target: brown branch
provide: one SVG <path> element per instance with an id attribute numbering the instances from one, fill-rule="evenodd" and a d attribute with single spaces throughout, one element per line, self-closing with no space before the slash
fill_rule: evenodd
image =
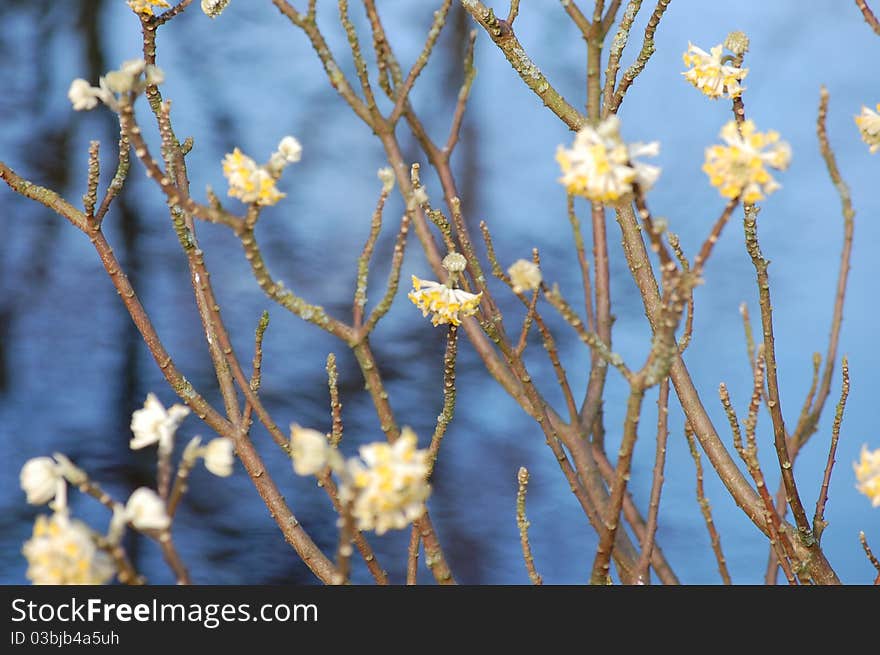
<path id="1" fill-rule="evenodd" d="M 725 585 L 732 584 L 731 579 L 721 545 L 720 536 L 714 523 L 710 504 L 705 495 L 703 484 L 703 471 L 700 454 L 697 448 L 692 429 L 686 423 L 685 434 L 691 455 L 694 461 L 696 470 L 696 496 L 709 534 L 712 548 L 722 580 Z"/>
<path id="2" fill-rule="evenodd" d="M 519 532 L 522 551 L 524 560 L 529 577 L 533 585 L 542 585 L 543 581 L 535 566 L 528 535 L 528 531 L 530 524 L 526 516 L 525 507 L 527 487 L 529 480 L 529 471 L 524 467 L 520 467 L 517 475 L 518 487 L 516 505 L 516 515 Z"/>
<path id="3" fill-rule="evenodd" d="M 880 22 L 867 3 L 866 0 L 855 0 L 855 4 L 861 11 L 865 20 L 875 33 L 880 37 Z"/>
<path id="4" fill-rule="evenodd" d="M 875 585 L 880 585 L 880 562 L 874 554 L 867 542 L 864 532 L 859 532 L 859 538 L 862 546 L 865 552 L 867 557 L 878 573 L 873 583 Z"/>
<path id="5" fill-rule="evenodd" d="M 842 363 L 842 385 L 840 399 L 837 405 L 832 426 L 832 436 L 826 466 L 813 520 L 813 533 L 817 541 L 821 541 L 822 534 L 827 525 L 824 516 L 824 512 L 828 496 L 828 491 L 838 443 L 843 416 L 850 387 L 848 359 L 844 356 Z"/>
<path id="6" fill-rule="evenodd" d="M 668 435 L 669 380 L 665 377 L 660 386 L 658 401 L 658 419 L 655 458 L 645 534 L 640 544 L 641 552 L 637 568 L 639 581 L 643 584 L 650 584 L 649 567 L 654 550 L 661 494 L 664 478 L 663 472 L 666 458 L 666 448 Z"/>
<path id="7" fill-rule="evenodd" d="M 406 585 L 417 585 L 417 579 L 418 563 L 420 540 L 420 535 L 417 527 L 413 525 L 411 531 L 410 539 L 407 551 L 407 560 Z"/>

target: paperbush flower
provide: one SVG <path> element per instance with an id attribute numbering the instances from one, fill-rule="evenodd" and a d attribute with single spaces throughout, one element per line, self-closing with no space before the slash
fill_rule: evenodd
<path id="1" fill-rule="evenodd" d="M 239 148 L 235 148 L 233 152 L 226 155 L 223 162 L 223 172 L 229 183 L 228 195 L 237 198 L 246 203 L 255 203 L 261 205 L 273 205 L 286 195 L 276 189 L 276 179 L 263 167 L 258 166 L 253 159 L 242 153 Z"/>
<path id="2" fill-rule="evenodd" d="M 209 442 L 205 447 L 201 449 L 201 455 L 204 460 L 205 467 L 213 474 L 222 477 L 227 477 L 232 474 L 234 462 L 233 449 L 234 451 L 234 445 L 231 439 L 225 438 L 215 438 Z"/>
<path id="3" fill-rule="evenodd" d="M 127 4 L 134 12 L 149 16 L 154 15 L 153 7 L 165 8 L 169 8 L 172 6 L 165 0 L 128 0 Z"/>
<path id="4" fill-rule="evenodd" d="M 34 584 L 41 585 L 104 584 L 113 577 L 115 570 L 111 560 L 104 552 L 97 548 L 91 532 L 84 523 L 71 519 L 63 512 L 57 512 L 51 516 L 39 515 L 35 522 L 32 537 L 24 545 L 22 551 L 28 563 L 26 575 Z"/>
<path id="5" fill-rule="evenodd" d="M 457 326 L 461 324 L 461 319 L 472 315 L 476 312 L 483 293 L 473 294 L 460 289 L 454 289 L 444 284 L 428 280 L 423 280 L 414 275 L 412 277 L 413 290 L 408 294 L 408 298 L 422 311 L 423 317 L 432 314 L 431 321 L 434 326 L 449 323 Z"/>
<path id="6" fill-rule="evenodd" d="M 134 59 L 123 62 L 119 69 L 110 71 L 100 78 L 98 87 L 91 86 L 87 80 L 80 78 L 73 80 L 68 91 L 68 97 L 75 111 L 90 110 L 96 107 L 99 101 L 105 104 L 112 109 L 117 110 L 118 106 L 117 100 L 119 95 L 131 92 L 139 92 L 143 90 L 146 84 L 158 85 L 164 82 L 164 74 L 161 69 L 153 65 L 147 65 L 143 59 Z"/>
<path id="7" fill-rule="evenodd" d="M 510 266 L 507 271 L 511 281 L 514 293 L 523 293 L 527 291 L 533 291 L 540 286 L 542 279 L 542 275 L 540 269 L 534 262 L 523 259 L 519 259 Z"/>
<path id="8" fill-rule="evenodd" d="M 26 495 L 28 504 L 40 505 L 47 503 L 56 496 L 59 484 L 65 484 L 57 463 L 50 457 L 37 457 L 27 461 L 22 468 L 20 474 L 20 484 Z"/>
<path id="9" fill-rule="evenodd" d="M 215 18 L 219 16 L 229 3 L 230 0 L 201 0 L 201 8 L 203 12 L 211 18 Z"/>
<path id="10" fill-rule="evenodd" d="M 739 97 L 744 89 L 739 83 L 747 76 L 748 69 L 722 64 L 722 56 L 723 46 L 719 44 L 711 49 L 710 54 L 689 42 L 688 50 L 683 56 L 685 65 L 692 68 L 683 73 L 686 79 L 705 95 L 711 98 L 716 99 L 725 95 L 732 98 Z"/>
<path id="11" fill-rule="evenodd" d="M 728 198 L 742 197 L 743 203 L 755 203 L 781 187 L 768 172 L 767 167 L 785 171 L 790 161 L 791 151 L 787 143 L 779 141 L 779 134 L 774 131 L 763 133 L 757 132 L 754 123 L 750 120 L 744 122 L 739 129 L 735 121 L 728 122 L 722 129 L 720 135 L 727 145 L 717 145 L 707 148 L 703 170 L 709 177 L 710 183 L 717 188 L 722 196 Z"/>
<path id="12" fill-rule="evenodd" d="M 856 487 L 858 491 L 866 496 L 871 500 L 872 506 L 876 507 L 880 506 L 880 448 L 873 451 L 868 450 L 867 446 L 863 445 L 861 452 L 860 460 L 854 464 L 854 469 L 857 482 Z"/>
<path id="13" fill-rule="evenodd" d="M 296 424 L 292 424 L 290 441 L 291 447 L 290 453 L 292 458 L 294 471 L 299 475 L 313 475 L 318 473 L 328 466 L 338 470 L 341 466 L 341 456 L 329 443 L 325 434 L 315 430 L 301 427 Z"/>
<path id="14" fill-rule="evenodd" d="M 360 458 L 351 458 L 346 465 L 347 476 L 340 488 L 340 497 L 352 503 L 351 510 L 359 530 L 373 530 L 380 535 L 390 529 L 401 529 L 422 515 L 426 509 L 424 503 L 430 494 L 431 488 L 427 481 L 428 469 L 428 450 L 418 450 L 416 434 L 410 428 L 404 428 L 398 439 L 392 444 L 379 442 L 363 446 L 359 449 Z"/>
<path id="15" fill-rule="evenodd" d="M 587 125 L 577 133 L 573 146 L 569 149 L 558 146 L 556 158 L 564 175 L 559 180 L 571 194 L 583 196 L 593 201 L 607 203 L 614 203 L 632 194 L 634 182 L 644 191 L 650 189 L 659 177 L 660 168 L 637 161 L 637 157 L 659 155 L 659 146 L 658 142 L 625 144 L 620 137 L 620 120 L 613 114 L 595 127 Z"/>
<path id="16" fill-rule="evenodd" d="M 168 528 L 170 524 L 170 519 L 166 511 L 165 505 L 156 492 L 146 487 L 141 487 L 133 492 L 125 506 L 124 515 L 127 521 L 135 528 L 141 530 L 162 530 Z"/>
<path id="17" fill-rule="evenodd" d="M 135 450 L 139 449 L 158 443 L 160 448 L 164 450 L 170 450 L 173 445 L 173 441 L 177 428 L 190 411 L 187 407 L 177 404 L 166 410 L 153 393 L 149 393 L 143 408 L 134 412 L 130 426 L 134 436 L 130 442 L 130 447 Z"/>
<path id="18" fill-rule="evenodd" d="M 855 121 L 859 129 L 862 138 L 870 147 L 870 151 L 873 155 L 880 147 L 880 114 L 864 106 L 863 105 L 861 114 L 855 117 Z M 877 111 L 880 111 L 880 102 L 876 107 Z"/>

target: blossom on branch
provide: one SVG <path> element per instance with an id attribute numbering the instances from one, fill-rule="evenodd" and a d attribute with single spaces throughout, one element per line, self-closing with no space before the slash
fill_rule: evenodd
<path id="1" fill-rule="evenodd" d="M 130 426 L 134 435 L 129 444 L 131 449 L 136 450 L 158 443 L 160 449 L 167 452 L 172 449 L 174 436 L 179 425 L 190 412 L 187 407 L 177 404 L 166 410 L 153 393 L 149 393 L 142 409 L 137 410 L 133 413 Z"/>
<path id="2" fill-rule="evenodd" d="M 325 434 L 313 429 L 303 428 L 296 424 L 291 424 L 290 452 L 293 462 L 294 471 L 299 475 L 313 475 L 321 472 L 328 466 L 335 470 L 341 469 L 342 464 L 341 457 L 336 449 L 331 446 Z"/>
<path id="3" fill-rule="evenodd" d="M 20 474 L 20 486 L 25 491 L 28 504 L 39 505 L 44 504 L 56 497 L 60 485 L 65 485 L 64 479 L 57 464 L 51 457 L 36 457 L 27 461 L 22 468 Z"/>
<path id="4" fill-rule="evenodd" d="M 542 281 L 542 275 L 539 266 L 530 260 L 520 259 L 510 266 L 507 271 L 512 284 L 512 288 L 515 293 L 522 293 L 538 289 Z"/>
<path id="5" fill-rule="evenodd" d="M 133 492 L 125 506 L 124 517 L 133 527 L 139 530 L 164 530 L 170 526 L 171 521 L 166 511 L 165 504 L 154 490 L 142 486 Z"/>
<path id="6" fill-rule="evenodd" d="M 115 569 L 109 557 L 97 547 L 92 532 L 84 523 L 69 518 L 65 512 L 57 512 L 50 517 L 41 514 L 35 521 L 32 538 L 24 544 L 22 551 L 28 563 L 27 578 L 37 585 L 86 584 L 94 585 L 107 583 L 113 576 Z"/>
<path id="7" fill-rule="evenodd" d="M 880 114 L 872 110 L 867 107 L 863 106 L 861 114 L 855 117 L 855 121 L 859 129 L 861 136 L 865 143 L 870 146 L 870 151 L 873 155 L 880 147 Z M 880 111 L 880 102 L 876 107 L 877 111 Z"/>
<path id="8" fill-rule="evenodd" d="M 165 0 L 128 0 L 127 4 L 134 12 L 148 16 L 153 16 L 154 14 L 153 7 L 165 8 L 169 8 L 172 6 Z"/>
<path id="9" fill-rule="evenodd" d="M 425 512 L 425 501 L 430 494 L 431 488 L 427 480 L 429 455 L 428 450 L 417 450 L 417 436 L 406 426 L 393 444 L 379 442 L 363 446 L 359 450 L 360 458 L 351 458 L 346 465 L 347 475 L 340 489 L 340 498 L 351 502 L 351 511 L 359 530 L 373 530 L 380 535 L 390 529 L 402 529 Z"/>
<path id="10" fill-rule="evenodd" d="M 211 18 L 215 18 L 219 16 L 229 3 L 230 0 L 201 0 L 201 8 L 204 13 Z"/>
<path id="11" fill-rule="evenodd" d="M 211 440 L 205 447 L 200 449 L 200 454 L 204 461 L 205 467 L 212 473 L 220 477 L 227 477 L 232 474 L 234 462 L 234 445 L 231 439 L 223 437 L 219 437 Z"/>
<path id="12" fill-rule="evenodd" d="M 861 456 L 859 461 L 854 464 L 854 469 L 857 482 L 856 488 L 861 493 L 868 497 L 872 502 L 872 506 L 876 507 L 880 506 L 880 448 L 870 452 L 864 444 L 861 450 Z"/>
<path id="13" fill-rule="evenodd" d="M 434 326 L 448 323 L 457 326 L 461 324 L 461 319 L 475 314 L 483 293 L 473 294 L 460 289 L 454 289 L 444 284 L 428 280 L 423 280 L 412 274 L 413 290 L 408 294 L 408 298 L 422 311 L 423 317 L 432 314 L 431 321 Z"/>
<path id="14" fill-rule="evenodd" d="M 773 130 L 766 133 L 757 132 L 753 121 L 747 120 L 740 126 L 734 121 L 730 121 L 722 128 L 720 135 L 727 145 L 716 145 L 706 149 L 706 158 L 702 169 L 709 177 L 710 183 L 717 188 L 723 197 L 732 199 L 741 196 L 744 203 L 755 203 L 781 187 L 768 172 L 766 167 L 785 170 L 789 164 L 791 157 L 791 150 L 787 143 L 779 141 L 779 134 Z"/>
<path id="15" fill-rule="evenodd" d="M 749 69 L 737 67 L 722 63 L 722 45 L 713 46 L 710 54 L 689 42 L 688 50 L 683 56 L 684 64 L 692 68 L 682 73 L 686 79 L 705 95 L 711 98 L 716 99 L 725 95 L 731 98 L 739 97 L 745 88 L 739 84 L 747 75 Z"/>
<path id="16" fill-rule="evenodd" d="M 236 147 L 233 152 L 226 154 L 223 163 L 223 172 L 229 183 L 228 195 L 237 198 L 243 202 L 261 205 L 273 205 L 286 195 L 276 189 L 276 179 L 266 168 L 258 166 L 254 160 L 243 153 Z"/>
<path id="17" fill-rule="evenodd" d="M 642 156 L 655 156 L 659 154 L 658 142 L 625 144 L 620 135 L 620 120 L 613 114 L 595 127 L 587 125 L 578 132 L 571 150 L 558 146 L 556 158 L 564 175 L 559 179 L 570 194 L 583 196 L 595 202 L 614 203 L 633 194 L 633 185 L 637 183 L 642 191 L 650 189 L 659 177 L 660 168 L 634 160 Z"/>

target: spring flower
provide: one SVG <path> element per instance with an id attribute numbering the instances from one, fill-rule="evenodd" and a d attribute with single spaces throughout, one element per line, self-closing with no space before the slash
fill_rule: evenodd
<path id="1" fill-rule="evenodd" d="M 392 444 L 378 442 L 363 446 L 359 449 L 360 459 L 352 458 L 347 464 L 347 476 L 340 488 L 340 497 L 351 501 L 352 514 L 359 530 L 375 530 L 378 535 L 390 529 L 401 529 L 424 513 L 426 500 L 432 490 L 427 481 L 428 469 L 428 450 L 417 450 L 417 437 L 410 428 L 404 428 L 399 438 Z"/>
<path id="2" fill-rule="evenodd" d="M 276 151 L 270 157 L 267 167 L 276 179 L 288 164 L 300 161 L 302 154 L 302 147 L 299 141 L 293 136 L 285 136 L 280 142 Z"/>
<path id="3" fill-rule="evenodd" d="M 229 3 L 229 0 L 201 0 L 201 8 L 204 13 L 212 19 L 218 17 Z"/>
<path id="4" fill-rule="evenodd" d="M 91 86 L 86 79 L 76 78 L 71 84 L 67 95 L 72 104 L 75 111 L 91 110 L 97 105 L 100 98 L 100 89 Z"/>
<path id="5" fill-rule="evenodd" d="M 863 445 L 859 462 L 854 463 L 854 469 L 857 482 L 856 488 L 861 493 L 868 497 L 872 502 L 872 506 L 876 507 L 880 506 L 880 448 L 872 452 L 867 449 L 867 446 Z"/>
<path id="6" fill-rule="evenodd" d="M 223 163 L 223 172 L 229 182 L 229 196 L 237 198 L 246 203 L 255 203 L 261 205 L 273 205 L 286 195 L 276 189 L 276 180 L 265 168 L 257 166 L 254 160 L 242 153 L 239 149 L 235 148 L 233 153 L 228 153 L 225 157 Z"/>
<path id="7" fill-rule="evenodd" d="M 50 517 L 44 515 L 38 516 L 35 522 L 32 538 L 24 544 L 22 551 L 28 563 L 26 577 L 37 585 L 54 584 L 104 584 L 113 577 L 115 570 L 111 560 L 105 553 L 97 548 L 91 532 L 85 524 L 79 521 L 70 519 L 64 512 L 57 512 Z"/>
<path id="8" fill-rule="evenodd" d="M 534 291 L 539 287 L 542 281 L 542 275 L 538 265 L 530 261 L 523 259 L 519 259 L 509 267 L 507 271 L 511 281 L 514 293 L 523 293 L 526 291 Z"/>
<path id="9" fill-rule="evenodd" d="M 41 505 L 52 500 L 56 496 L 59 486 L 65 484 L 64 480 L 55 461 L 48 457 L 37 457 L 27 461 L 22 468 L 20 474 L 20 485 L 26 494 L 28 504 Z"/>
<path id="10" fill-rule="evenodd" d="M 325 434 L 312 429 L 303 428 L 296 424 L 291 424 L 290 452 L 293 462 L 294 471 L 299 475 L 311 475 L 319 473 L 328 465 L 337 470 L 342 464 L 340 455 L 329 443 Z"/>
<path id="11" fill-rule="evenodd" d="M 408 298 L 422 311 L 423 317 L 432 314 L 431 322 L 435 326 L 448 323 L 459 326 L 462 318 L 475 314 L 483 293 L 473 294 L 460 289 L 453 289 L 444 284 L 428 280 L 422 280 L 413 274 L 412 278 L 413 290 L 408 294 Z"/>
<path id="12" fill-rule="evenodd" d="M 685 65 L 692 68 L 683 73 L 686 79 L 705 95 L 711 98 L 716 99 L 725 95 L 732 98 L 739 97 L 744 89 L 739 83 L 747 76 L 748 69 L 740 68 L 722 63 L 722 55 L 723 45 L 718 45 L 711 48 L 711 54 L 690 43 L 687 51 L 683 56 Z"/>
<path id="13" fill-rule="evenodd" d="M 141 487 L 134 491 L 125 505 L 124 515 L 127 521 L 135 528 L 141 530 L 163 530 L 169 527 L 170 519 L 166 511 L 165 505 L 156 492 L 146 487 Z"/>
<path id="14" fill-rule="evenodd" d="M 787 143 L 779 141 L 779 134 L 773 130 L 763 133 L 757 132 L 754 123 L 749 119 L 739 129 L 735 121 L 728 122 L 722 129 L 720 135 L 727 145 L 716 145 L 706 149 L 706 158 L 703 169 L 709 177 L 711 184 L 719 189 L 722 196 L 728 198 L 735 198 L 741 195 L 744 203 L 754 203 L 781 187 L 767 171 L 766 166 L 780 170 L 785 170 L 790 162 L 791 152 Z"/>
<path id="15" fill-rule="evenodd" d="M 130 427 L 134 435 L 130 442 L 130 446 L 134 451 L 157 443 L 162 450 L 169 451 L 173 446 L 173 441 L 177 428 L 190 411 L 187 407 L 177 404 L 166 410 L 153 393 L 149 393 L 145 402 L 143 409 L 137 410 L 133 413 Z"/>
<path id="16" fill-rule="evenodd" d="M 571 194 L 580 195 L 597 202 L 613 203 L 631 194 L 635 183 L 639 185 L 642 191 L 646 191 L 654 184 L 660 173 L 660 168 L 635 161 L 635 157 L 659 155 L 658 142 L 625 144 L 620 137 L 620 120 L 613 114 L 595 127 L 588 125 L 578 131 L 572 149 L 566 149 L 561 146 L 557 149 L 556 158 L 564 175 L 559 180 Z"/>
<path id="17" fill-rule="evenodd" d="M 384 192 L 389 193 L 394 187 L 395 181 L 394 170 L 390 167 L 385 167 L 378 169 L 377 176 L 382 183 Z"/>
<path id="18" fill-rule="evenodd" d="M 234 461 L 233 452 L 233 442 L 227 438 L 215 438 L 209 442 L 205 447 L 201 449 L 201 455 L 204 460 L 205 467 L 213 474 L 222 477 L 229 477 L 232 473 Z"/>
<path id="19" fill-rule="evenodd" d="M 861 114 L 855 117 L 855 121 L 859 129 L 862 138 L 870 147 L 870 151 L 873 155 L 880 147 L 880 114 L 864 106 L 863 105 Z M 880 111 L 880 102 L 876 107 L 877 111 Z"/>
<path id="20" fill-rule="evenodd" d="M 134 12 L 149 16 L 154 16 L 153 7 L 168 8 L 172 6 L 165 0 L 128 0 L 127 4 Z"/>

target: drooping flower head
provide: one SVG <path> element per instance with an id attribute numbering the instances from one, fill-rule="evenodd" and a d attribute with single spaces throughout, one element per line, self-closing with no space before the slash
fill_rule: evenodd
<path id="1" fill-rule="evenodd" d="M 28 504 L 40 505 L 48 502 L 55 498 L 59 490 L 59 485 L 65 484 L 57 463 L 50 457 L 37 457 L 29 460 L 25 463 L 20 472 L 20 486 L 25 491 Z"/>
<path id="2" fill-rule="evenodd" d="M 174 436 L 179 425 L 190 412 L 188 408 L 177 403 L 167 410 L 153 393 L 149 393 L 142 409 L 137 410 L 133 413 L 130 427 L 134 435 L 130 442 L 130 446 L 134 451 L 157 443 L 160 449 L 166 452 L 172 450 Z"/>
<path id="3" fill-rule="evenodd" d="M 512 288 L 515 293 L 523 293 L 527 291 L 534 291 L 539 287 L 542 281 L 542 275 L 539 267 L 534 262 L 523 259 L 519 259 L 510 266 L 507 271 L 512 284 Z"/>
<path id="4" fill-rule="evenodd" d="M 659 176 L 660 168 L 637 161 L 637 157 L 659 155 L 659 146 L 658 142 L 625 144 L 620 137 L 620 120 L 613 114 L 595 127 L 587 125 L 577 133 L 572 148 L 558 147 L 556 157 L 563 174 L 560 180 L 570 194 L 583 196 L 595 202 L 614 203 L 633 194 L 633 184 L 638 184 L 643 192 L 649 190 Z"/>
<path id="5" fill-rule="evenodd" d="M 859 129 L 861 136 L 865 143 L 870 146 L 870 151 L 873 155 L 880 147 L 880 114 L 872 110 L 867 107 L 863 106 L 861 114 L 855 117 L 855 121 Z M 876 107 L 877 111 L 880 111 L 880 102 Z"/>
<path id="6" fill-rule="evenodd" d="M 201 8 L 204 13 L 211 18 L 215 18 L 219 16 L 229 3 L 230 0 L 201 0 Z"/>
<path id="7" fill-rule="evenodd" d="M 154 16 L 154 7 L 165 8 L 169 8 L 172 6 L 165 0 L 128 0 L 127 4 L 134 12 L 149 16 Z"/>
<path id="8" fill-rule="evenodd" d="M 37 585 L 105 584 L 113 577 L 115 569 L 110 558 L 96 546 L 92 533 L 86 525 L 78 520 L 70 519 L 65 512 L 57 512 L 51 516 L 40 515 L 36 518 L 32 537 L 24 545 L 22 551 L 28 563 L 27 578 Z"/>
<path id="9" fill-rule="evenodd" d="M 167 513 L 164 503 L 155 491 L 146 487 L 140 487 L 132 493 L 125 506 L 124 517 L 135 528 L 141 530 L 163 530 L 169 527 L 171 520 Z"/>
<path id="10" fill-rule="evenodd" d="M 857 482 L 856 487 L 858 491 L 866 496 L 871 500 L 872 506 L 876 507 L 880 506 L 880 448 L 870 452 L 865 445 L 862 446 L 860 460 L 854 464 L 854 469 Z"/>
<path id="11" fill-rule="evenodd" d="M 233 471 L 234 461 L 234 445 L 231 439 L 223 437 L 219 437 L 209 441 L 207 445 L 200 449 L 200 453 L 204 461 L 205 467 L 212 473 L 220 477 L 227 477 L 231 475 Z"/>
<path id="12" fill-rule="evenodd" d="M 416 434 L 409 428 L 404 428 L 394 444 L 379 442 L 363 446 L 359 450 L 360 458 L 351 458 L 347 464 L 347 474 L 340 488 L 340 497 L 351 502 L 352 514 L 359 530 L 375 530 L 378 535 L 390 529 L 402 529 L 425 512 L 425 501 L 430 494 L 431 488 L 427 480 L 429 455 L 427 450 L 418 450 Z"/>
<path id="13" fill-rule="evenodd" d="M 422 311 L 423 317 L 432 314 L 431 321 L 434 326 L 445 324 L 460 325 L 462 318 L 475 314 L 483 293 L 473 294 L 460 289 L 454 289 L 444 284 L 428 280 L 423 280 L 412 274 L 413 290 L 408 294 L 408 298 Z"/>
<path id="14" fill-rule="evenodd" d="M 686 79 L 705 95 L 711 98 L 716 99 L 726 95 L 731 98 L 739 97 L 744 89 L 739 83 L 747 76 L 748 69 L 737 67 L 722 63 L 722 57 L 723 45 L 712 46 L 710 54 L 689 42 L 688 50 L 683 56 L 684 64 L 691 68 L 683 73 Z"/>
<path id="15" fill-rule="evenodd" d="M 342 463 L 341 457 L 336 449 L 328 442 L 327 435 L 316 430 L 302 427 L 294 423 L 291 427 L 290 452 L 293 462 L 294 471 L 299 475 L 313 475 L 322 471 L 328 466 L 335 470 L 341 469 Z"/>
<path id="16" fill-rule="evenodd" d="M 87 80 L 80 78 L 73 80 L 68 91 L 68 97 L 76 111 L 90 110 L 96 107 L 99 101 L 116 111 L 119 107 L 117 102 L 124 94 L 142 92 L 147 85 L 157 85 L 164 82 L 164 72 L 153 64 L 148 64 L 142 59 L 134 59 L 123 62 L 119 69 L 110 71 L 100 78 L 98 87 L 91 86 Z"/>
<path id="17" fill-rule="evenodd" d="M 228 195 L 237 198 L 246 203 L 255 203 L 261 205 L 273 205 L 286 195 L 276 189 L 276 180 L 266 168 L 257 165 L 253 159 L 243 154 L 237 146 L 232 153 L 226 154 L 223 163 L 223 172 L 229 183 Z"/>
<path id="18" fill-rule="evenodd" d="M 716 145 L 706 149 L 706 157 L 703 169 L 708 176 L 711 184 L 717 188 L 723 197 L 734 198 L 741 196 L 744 203 L 754 203 L 781 187 L 768 172 L 767 167 L 783 170 L 787 168 L 791 158 L 791 151 L 788 144 L 779 140 L 779 134 L 773 130 L 763 133 L 757 131 L 753 122 L 749 120 L 738 126 L 735 121 L 728 122 L 722 129 L 720 135 L 727 145 Z"/>

